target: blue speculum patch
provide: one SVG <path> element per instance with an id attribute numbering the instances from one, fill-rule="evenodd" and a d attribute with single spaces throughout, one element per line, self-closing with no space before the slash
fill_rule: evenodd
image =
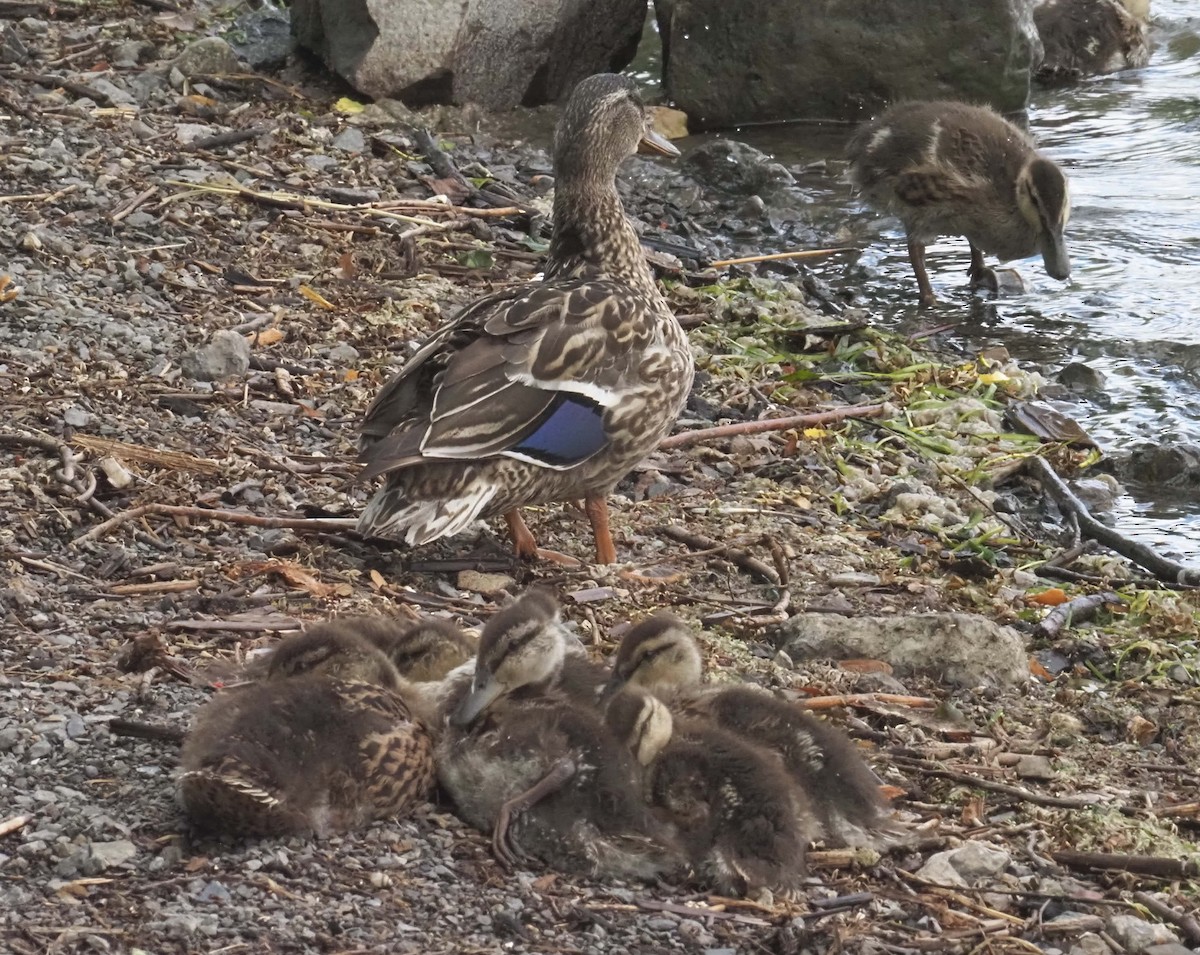
<path id="1" fill-rule="evenodd" d="M 510 450 L 555 466 L 571 465 L 586 460 L 609 443 L 603 427 L 602 409 L 592 401 L 582 396 L 560 392 L 541 418 L 535 429 Z"/>

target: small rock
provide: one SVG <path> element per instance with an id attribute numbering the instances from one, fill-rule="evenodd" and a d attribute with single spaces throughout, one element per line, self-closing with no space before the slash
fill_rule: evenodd
<path id="1" fill-rule="evenodd" d="M 77 739 L 87 734 L 87 727 L 81 716 L 77 714 L 73 714 L 68 720 L 65 729 L 67 737 L 71 739 Z"/>
<path id="2" fill-rule="evenodd" d="M 180 363 L 184 376 L 200 381 L 212 381 L 232 376 L 241 376 L 249 369 L 250 355 L 250 344 L 239 334 L 226 329 L 215 332 L 209 345 L 185 354 Z"/>
<path id="3" fill-rule="evenodd" d="M 92 842 L 90 849 L 90 857 L 98 866 L 100 870 L 119 865 L 133 858 L 137 853 L 137 847 L 131 842 L 127 840 L 116 840 L 107 842 Z"/>
<path id="4" fill-rule="evenodd" d="M 319 172 L 324 171 L 339 164 L 334 157 L 322 154 L 311 154 L 304 157 L 303 161 L 305 165 L 314 170 Z"/>
<path id="5" fill-rule="evenodd" d="M 879 586 L 881 582 L 879 575 L 870 573 L 846 572 L 832 576 L 827 583 L 835 587 L 860 586 Z"/>
<path id="6" fill-rule="evenodd" d="M 1144 952 L 1152 946 L 1179 943 L 1179 937 L 1165 925 L 1149 922 L 1136 916 L 1127 914 L 1114 914 L 1107 919 L 1109 933 L 1122 943 L 1129 952 L 1135 953 Z"/>
<path id="7" fill-rule="evenodd" d="M 342 343 L 335 346 L 329 350 L 328 355 L 329 359 L 338 363 L 351 364 L 359 360 L 360 354 L 358 350 L 353 346 L 346 343 Z"/>
<path id="8" fill-rule="evenodd" d="M 15 727 L 7 727 L 0 730 L 0 752 L 6 752 L 14 748 L 20 740 L 20 731 Z"/>
<path id="9" fill-rule="evenodd" d="M 52 751 L 52 744 L 47 740 L 41 739 L 30 745 L 27 756 L 31 759 L 39 759 L 49 755 Z"/>
<path id="10" fill-rule="evenodd" d="M 1034 755 L 1022 755 L 1016 765 L 1016 773 L 1021 779 L 1042 780 L 1053 780 L 1057 775 L 1049 758 L 1044 756 Z"/>
<path id="11" fill-rule="evenodd" d="M 504 574 L 494 573 L 485 573 L 468 569 L 460 572 L 457 579 L 457 585 L 459 589 L 488 596 L 504 592 L 515 585 L 516 581 L 513 577 Z"/>
<path id="12" fill-rule="evenodd" d="M 106 79 L 100 78 L 91 81 L 89 85 L 96 91 L 103 94 L 113 106 L 126 105 L 135 105 L 137 101 L 129 92 Z"/>
<path id="13" fill-rule="evenodd" d="M 180 123 L 175 126 L 176 138 L 180 144 L 186 145 L 214 134 L 217 130 L 207 124 L 189 123 Z"/>
<path id="14" fill-rule="evenodd" d="M 1058 375 L 1058 381 L 1072 391 L 1085 393 L 1099 391 L 1103 388 L 1106 382 L 1106 376 L 1101 372 L 1083 363 L 1077 362 L 1068 362 L 1061 370 Z"/>
<path id="15" fill-rule="evenodd" d="M 0 63 L 18 65 L 26 62 L 30 55 L 28 49 L 15 29 L 3 26 L 0 30 Z"/>
<path id="16" fill-rule="evenodd" d="M 922 877 L 939 883 L 969 887 L 983 879 L 992 877 L 1002 871 L 1011 861 L 1009 854 L 985 843 L 970 841 L 957 848 L 937 853 L 930 857 L 918 873 Z"/>
<path id="17" fill-rule="evenodd" d="M 236 54 L 226 41 L 218 37 L 203 37 L 188 44 L 172 62 L 172 66 L 186 77 L 204 74 L 238 73 L 242 68 Z"/>
<path id="18" fill-rule="evenodd" d="M 219 881 L 214 880 L 205 884 L 201 890 L 196 894 L 196 898 L 200 901 L 209 902 L 229 902 L 232 898 L 230 891 Z"/>
<path id="19" fill-rule="evenodd" d="M 87 426 L 91 420 L 91 415 L 85 410 L 73 404 L 65 410 L 63 416 L 64 422 L 69 426 L 75 428 L 82 428 Z"/>
<path id="20" fill-rule="evenodd" d="M 366 147 L 366 140 L 364 132 L 356 127 L 347 127 L 333 139 L 331 144 L 332 148 L 351 153 L 361 153 Z"/>
<path id="21" fill-rule="evenodd" d="M 1068 955 L 1112 955 L 1112 950 L 1102 937 L 1094 932 L 1089 931 L 1079 936 L 1075 943 L 1069 951 Z M 1075 913 L 1065 913 L 1060 918 L 1077 915 Z M 1058 919 L 1053 919 L 1049 924 L 1057 923 Z"/>
<path id="22" fill-rule="evenodd" d="M 1148 946 L 1144 951 L 1144 955 L 1195 955 L 1195 949 L 1189 949 L 1181 943 L 1177 942 L 1169 942 Z"/>
<path id="23" fill-rule="evenodd" d="M 286 7 L 281 9 L 267 2 L 256 9 L 250 9 L 238 16 L 228 37 L 229 43 L 237 55 L 256 71 L 274 69 L 282 66 L 297 46 L 291 30 L 290 12 Z"/>

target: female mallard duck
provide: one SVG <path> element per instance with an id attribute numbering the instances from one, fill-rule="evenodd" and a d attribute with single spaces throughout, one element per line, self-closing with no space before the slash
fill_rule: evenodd
<path id="1" fill-rule="evenodd" d="M 1067 182 L 1058 166 L 1035 151 L 1029 136 L 990 109 L 956 102 L 900 102 L 860 129 L 848 144 L 851 179 L 868 199 L 901 219 L 907 231 L 909 256 L 918 282 L 922 306 L 936 302 L 925 265 L 925 245 L 941 234 L 966 236 L 971 248 L 970 278 L 973 285 L 995 285 L 995 275 L 983 265 L 983 252 L 993 253 L 1003 260 L 1022 258 L 1040 251 L 1048 274 L 1057 279 L 1067 279 L 1071 271 L 1062 233 L 1070 216 Z"/>
<path id="2" fill-rule="evenodd" d="M 631 627 L 619 645 L 613 664 L 609 693 L 629 683 L 653 694 L 684 715 L 706 719 L 743 741 L 743 746 L 761 747 L 774 753 L 807 800 L 802 806 L 802 828 L 831 845 L 868 844 L 885 828 L 878 782 L 847 736 L 832 726 L 761 688 L 745 684 L 703 685 L 702 659 L 695 639 L 681 619 L 662 611 Z"/>
<path id="3" fill-rule="evenodd" d="M 572 93 L 555 136 L 554 228 L 543 281 L 497 292 L 474 302 L 432 335 L 374 400 L 362 426 L 363 479 L 387 476 L 359 520 L 358 531 L 418 545 L 461 532 L 474 520 L 504 514 L 518 555 L 529 559 L 539 551 L 518 510 L 521 506 L 583 498 L 594 535 L 598 562 L 611 563 L 617 558 L 608 525 L 606 495 L 670 430 L 686 400 L 694 371 L 688 340 L 658 290 L 634 230 L 623 211 L 615 183 L 617 168 L 642 143 L 673 156 L 678 151 L 649 128 L 647 113 L 630 79 L 605 73 L 583 80 Z"/>
<path id="4" fill-rule="evenodd" d="M 605 713 L 606 723 L 617 739 L 625 741 L 643 768 L 643 793 L 650 806 L 672 824 L 698 877 L 707 885 L 725 893 L 744 894 L 765 888 L 775 891 L 796 889 L 805 873 L 805 851 L 812 832 L 807 798 L 770 754 L 705 720 L 675 720 L 663 702 L 637 686 L 627 686 L 609 700 Z"/>
<path id="5" fill-rule="evenodd" d="M 272 654 L 265 679 L 221 692 L 199 711 L 183 746 L 177 792 L 182 807 L 197 828 L 226 834 L 275 835 L 298 833 L 324 834 L 348 830 L 374 819 L 401 815 L 430 796 L 434 777 L 431 740 L 424 727 L 414 721 L 402 694 L 406 685 L 386 656 L 345 622 L 333 621 L 312 632 L 284 641 Z"/>
<path id="6" fill-rule="evenodd" d="M 439 780 L 464 820 L 484 831 L 491 831 L 494 855 L 509 867 L 525 856 L 535 856 L 558 869 L 608 877 L 650 879 L 675 870 L 682 862 L 669 831 L 655 819 L 640 797 L 636 768 L 627 749 L 606 732 L 592 692 L 564 685 L 561 671 L 568 656 L 555 602 L 545 592 L 531 591 L 491 618 L 483 628 L 473 677 L 461 680 L 440 724 L 436 760 Z"/>
<path id="7" fill-rule="evenodd" d="M 1084 76 L 1143 67 L 1148 63 L 1150 54 L 1147 24 L 1150 0 L 1044 0 L 1034 8 L 1034 21 L 1044 49 L 1043 60 L 1034 75 L 1037 80 L 1045 84 L 1073 82 Z"/>

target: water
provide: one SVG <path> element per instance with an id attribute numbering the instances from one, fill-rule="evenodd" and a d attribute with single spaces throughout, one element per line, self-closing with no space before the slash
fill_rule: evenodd
<path id="1" fill-rule="evenodd" d="M 903 330 L 962 321 L 952 335 L 970 349 L 1001 343 L 1021 362 L 1051 371 L 1070 361 L 1082 361 L 1108 378 L 1102 395 L 1068 408 L 1105 450 L 1114 451 L 1142 441 L 1200 443 L 1200 20 L 1194 0 L 1154 0 L 1153 58 L 1146 69 L 1095 78 L 1068 89 L 1037 91 L 1031 105 L 1031 128 L 1041 149 L 1064 167 L 1070 180 L 1074 212 L 1066 234 L 1074 271 L 1066 284 L 1047 277 L 1036 258 L 1018 264 L 1028 291 L 982 309 L 966 291 L 967 246 L 964 239 L 944 239 L 929 247 L 930 274 L 942 305 L 917 313 L 914 281 L 899 223 L 864 209 L 835 174 L 804 176 L 800 184 L 813 193 L 817 222 L 837 227 L 856 244 L 867 247 L 858 268 L 834 259 L 813 269 L 833 285 L 862 291 L 881 322 Z M 1113 512 L 1123 531 L 1180 559 L 1200 561 L 1200 494 L 1146 485 L 1130 487 Z M 840 157 L 847 132 L 843 127 L 748 128 L 729 134 L 760 147 L 788 165 Z"/>

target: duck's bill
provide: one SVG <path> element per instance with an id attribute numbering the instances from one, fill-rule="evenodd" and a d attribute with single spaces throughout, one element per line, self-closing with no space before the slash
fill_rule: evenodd
<path id="1" fill-rule="evenodd" d="M 666 137 L 648 127 L 639 143 L 639 152 L 674 157 L 679 157 L 680 151 Z"/>
<path id="2" fill-rule="evenodd" d="M 1045 268 L 1048 274 L 1055 279 L 1064 280 L 1070 277 L 1070 259 L 1062 235 L 1058 233 L 1044 235 L 1041 240 L 1041 251 Z"/>
<path id="3" fill-rule="evenodd" d="M 468 695 L 464 698 L 451 716 L 450 721 L 453 726 L 463 727 L 471 725 L 491 704 L 500 694 L 501 688 L 495 680 L 491 680 L 482 687 L 473 687 Z"/>

